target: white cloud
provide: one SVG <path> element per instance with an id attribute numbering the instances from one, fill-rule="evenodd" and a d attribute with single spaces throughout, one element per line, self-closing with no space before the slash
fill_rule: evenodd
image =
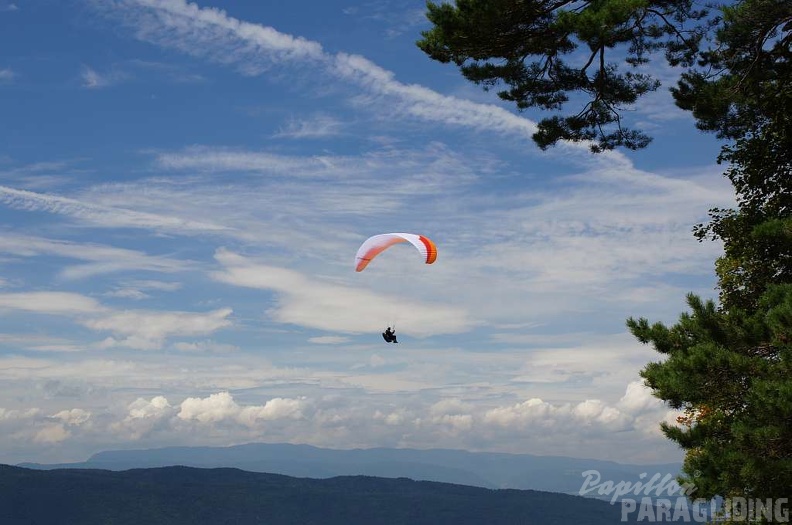
<path id="1" fill-rule="evenodd" d="M 208 335 L 222 328 L 231 326 L 232 322 L 228 317 L 233 313 L 230 307 L 203 313 L 172 311 L 158 311 L 136 310 L 116 311 L 102 305 L 94 299 L 76 293 L 58 292 L 23 292 L 0 294 L 0 310 L 5 309 L 71 317 L 80 324 L 95 331 L 108 331 L 117 336 L 108 338 L 98 345 L 101 349 L 119 346 L 145 350 L 162 348 L 168 338 L 180 336 L 185 337 Z"/>
<path id="2" fill-rule="evenodd" d="M 33 439 L 34 442 L 39 443 L 50 444 L 59 443 L 71 437 L 71 432 L 65 428 L 64 424 L 51 424 L 43 427 L 36 433 Z"/>
<path id="3" fill-rule="evenodd" d="M 168 413 L 173 408 L 165 397 L 161 396 L 155 396 L 149 401 L 142 398 L 138 398 L 132 403 L 128 407 L 129 412 L 127 418 L 134 419 L 159 418 Z"/>
<path id="4" fill-rule="evenodd" d="M 170 405 L 164 396 L 155 396 L 149 400 L 138 398 L 127 406 L 127 412 L 124 419 L 110 424 L 110 429 L 125 439 L 138 440 L 150 434 L 157 428 L 167 428 L 167 421 L 175 415 L 176 409 Z"/>
<path id="5" fill-rule="evenodd" d="M 324 344 L 335 345 L 345 343 L 351 340 L 347 337 L 339 336 L 321 336 L 319 337 L 313 337 L 308 339 L 310 343 L 320 344 Z"/>
<path id="6" fill-rule="evenodd" d="M 231 309 L 226 308 L 206 313 L 179 312 L 127 311 L 109 313 L 98 318 L 81 320 L 81 324 L 96 331 L 110 331 L 119 338 L 107 338 L 101 346 L 105 347 L 122 346 L 141 350 L 160 349 L 167 338 L 179 336 L 197 336 L 206 335 L 233 324 L 228 318 L 232 313 Z"/>
<path id="7" fill-rule="evenodd" d="M 233 345 L 225 344 L 209 340 L 205 340 L 206 341 L 190 342 L 191 343 L 183 342 L 175 343 L 173 346 L 176 350 L 188 352 L 202 352 L 227 353 L 237 351 L 239 348 Z"/>
<path id="8" fill-rule="evenodd" d="M 460 126 L 515 135 L 528 139 L 537 130 L 536 123 L 518 116 L 498 106 L 473 102 L 455 97 L 440 94 L 430 89 L 416 84 L 408 85 L 395 80 L 393 73 L 378 66 L 362 56 L 340 53 L 332 57 L 331 69 L 334 74 L 367 90 L 375 97 L 381 97 L 395 105 L 389 110 L 397 115 L 454 126 Z M 372 101 L 368 99 L 366 103 L 370 105 Z M 380 107 L 388 107 L 387 103 Z"/>
<path id="9" fill-rule="evenodd" d="M 60 411 L 52 416 L 52 418 L 59 419 L 66 425 L 78 426 L 87 422 L 91 417 L 91 412 L 78 408 Z"/>
<path id="10" fill-rule="evenodd" d="M 173 292 L 182 288 L 183 284 L 178 282 L 170 282 L 147 280 L 132 280 L 128 281 L 123 281 L 119 287 L 104 294 L 104 296 L 137 300 L 149 299 L 152 296 L 146 292 L 155 291 Z"/>
<path id="11" fill-rule="evenodd" d="M 678 457 L 657 430 L 661 418 L 673 423 L 673 416 L 653 409 L 646 412 L 629 414 L 619 409 L 620 403 L 612 404 L 594 398 L 581 402 L 550 402 L 535 398 L 519 403 L 496 406 L 445 396 L 433 403 L 421 397 L 405 398 L 368 395 L 357 396 L 328 394 L 327 387 L 314 392 L 325 393 L 316 398 L 301 396 L 268 396 L 260 402 L 239 403 L 231 392 L 225 390 L 205 396 L 188 397 L 173 406 L 164 395 L 134 399 L 121 414 L 102 406 L 98 415 L 83 409 L 65 410 L 44 419 L 39 411 L 0 411 L 0 424 L 6 433 L 0 444 L 29 439 L 42 443 L 61 442 L 69 438 L 72 443 L 112 432 L 119 446 L 130 441 L 146 440 L 146 446 L 171 443 L 220 444 L 261 439 L 263 431 L 270 442 L 284 441 L 342 448 L 371 445 L 371 440 L 386 446 L 465 448 L 522 452 L 526 440 L 541 448 L 532 452 L 579 456 L 592 455 L 625 461 L 640 458 L 644 461 L 658 461 L 661 450 L 667 453 L 666 458 Z M 57 425 L 50 422 L 53 418 L 61 420 Z M 197 434 L 195 425 L 200 425 L 202 431 Z"/>
<path id="12" fill-rule="evenodd" d="M 434 425 L 438 425 L 442 427 L 449 427 L 453 432 L 468 431 L 473 427 L 473 416 L 468 414 L 442 414 L 444 415 L 434 416 L 431 421 Z"/>
<path id="13" fill-rule="evenodd" d="M 105 87 L 110 84 L 109 80 L 104 77 L 100 75 L 94 70 L 87 66 L 84 66 L 81 76 L 82 80 L 83 86 L 90 89 L 95 89 Z"/>
<path id="14" fill-rule="evenodd" d="M 188 398 L 181 403 L 178 417 L 183 420 L 194 420 L 204 423 L 216 423 L 221 421 L 230 420 L 249 427 L 255 427 L 261 422 L 282 419 L 299 419 L 303 417 L 303 411 L 306 407 L 306 401 L 302 399 L 294 399 L 274 398 L 261 405 L 241 406 L 235 402 L 231 394 L 227 392 L 220 392 L 205 398 Z"/>
<path id="15" fill-rule="evenodd" d="M 429 412 L 433 415 L 445 415 L 450 414 L 455 415 L 468 413 L 473 409 L 472 405 L 455 398 L 447 398 L 449 399 L 444 399 L 435 403 L 429 407 Z"/>
<path id="16" fill-rule="evenodd" d="M 560 434 L 573 427 L 580 428 L 580 425 L 596 428 L 600 431 L 617 432 L 631 428 L 632 419 L 615 408 L 608 406 L 599 400 L 588 400 L 575 404 L 568 403 L 556 405 L 544 401 L 538 398 L 533 398 L 526 401 L 509 406 L 490 409 L 484 414 L 484 423 L 516 429 L 531 429 L 535 432 L 544 432 L 548 429 L 552 429 Z"/>
<path id="17" fill-rule="evenodd" d="M 10 69 L 6 68 L 4 69 L 0 69 L 0 83 L 5 83 L 13 81 L 16 77 L 16 73 Z"/>
<path id="18" fill-rule="evenodd" d="M 386 425 L 393 426 L 401 425 L 407 421 L 414 419 L 414 415 L 404 409 L 398 409 L 387 414 L 383 413 L 378 410 L 374 412 L 374 419 L 383 421 Z"/>
<path id="19" fill-rule="evenodd" d="M 269 70 L 274 64 L 321 66 L 332 76 L 353 84 L 375 97 L 383 97 L 390 102 L 379 106 L 395 114 L 422 120 L 513 134 L 528 138 L 536 129 L 535 123 L 494 105 L 479 104 L 441 94 L 421 86 L 404 84 L 394 79 L 394 75 L 360 56 L 341 53 L 334 55 L 325 52 L 320 44 L 279 32 L 273 28 L 250 23 L 233 18 L 220 9 L 199 7 L 184 0 L 171 0 L 156 2 L 148 0 L 117 0 L 113 5 L 119 12 L 128 15 L 121 19 L 137 28 L 138 38 L 224 64 L 235 66 L 245 75 L 259 75 Z"/>
<path id="20" fill-rule="evenodd" d="M 104 293 L 105 296 L 119 298 L 136 300 L 140 300 L 145 299 L 150 297 L 149 295 L 139 290 L 127 288 L 123 288 Z"/>
<path id="21" fill-rule="evenodd" d="M 126 281 L 125 284 L 130 287 L 132 287 L 149 290 L 164 291 L 169 291 L 167 292 L 175 291 L 182 288 L 183 284 L 178 282 L 171 282 L 151 280 L 133 280 L 131 281 Z"/>
<path id="22" fill-rule="evenodd" d="M 341 133 L 343 126 L 342 122 L 328 115 L 320 114 L 308 119 L 290 119 L 273 137 L 280 138 L 303 139 L 323 138 L 336 136 Z"/>
<path id="23" fill-rule="evenodd" d="M 620 400 L 618 404 L 619 408 L 627 413 L 635 415 L 648 411 L 661 409 L 665 409 L 665 404 L 659 399 L 653 396 L 651 389 L 645 386 L 643 381 L 635 381 L 628 384 L 625 394 Z"/>
<path id="24" fill-rule="evenodd" d="M 301 157 L 287 156 L 263 152 L 238 151 L 229 149 L 201 147 L 193 146 L 182 152 L 162 153 L 157 158 L 158 164 L 168 169 L 195 169 L 209 171 L 252 171 L 287 175 L 291 177 L 298 176 L 323 177 L 328 173 L 334 176 L 340 171 L 336 167 L 342 159 L 321 156 L 309 157 Z"/>
<path id="25" fill-rule="evenodd" d="M 384 321 L 397 309 L 401 322 L 408 326 L 409 333 L 418 337 L 436 334 L 462 332 L 472 324 L 462 308 L 447 305 L 425 303 L 403 297 L 378 295 L 368 290 L 326 282 L 310 278 L 296 271 L 257 263 L 226 250 L 219 250 L 215 257 L 224 269 L 213 274 L 213 278 L 219 281 L 238 286 L 274 291 L 278 293 L 278 303 L 269 310 L 269 315 L 279 322 L 327 330 L 354 333 L 369 332 L 380 328 Z"/>
<path id="26" fill-rule="evenodd" d="M 79 294 L 64 292 L 22 292 L 16 293 L 0 294 L 0 309 L 8 309 L 35 312 L 44 314 L 63 315 L 94 314 L 105 312 L 107 310 L 93 299 Z"/>
<path id="27" fill-rule="evenodd" d="M 66 279 L 80 279 L 107 273 L 135 270 L 171 273 L 190 268 L 191 262 L 181 261 L 165 257 L 151 256 L 135 250 L 119 248 L 93 243 L 80 243 L 29 236 L 0 233 L 0 250 L 7 254 L 24 257 L 50 255 L 88 261 L 86 264 L 67 266 L 59 273 Z"/>
<path id="28" fill-rule="evenodd" d="M 0 407 L 0 421 L 7 421 L 28 419 L 33 418 L 40 414 L 40 410 L 36 408 L 31 409 L 17 410 L 11 409 L 7 409 Z"/>
<path id="29" fill-rule="evenodd" d="M 174 231 L 184 233 L 207 232 L 219 232 L 227 229 L 222 226 L 202 221 L 192 221 L 166 216 L 130 210 L 119 207 L 110 207 L 85 203 L 74 199 L 0 186 L 0 201 L 4 202 L 10 207 L 27 211 L 40 211 L 72 217 L 76 220 L 90 222 L 92 226 L 100 226 L 106 228 L 146 228 L 155 230 Z"/>
<path id="30" fill-rule="evenodd" d="M 137 15 L 137 19 L 126 18 L 127 23 L 137 24 L 137 36 L 144 40 L 168 44 L 187 53 L 203 56 L 222 63 L 234 63 L 245 59 L 244 71 L 249 74 L 257 74 L 267 70 L 271 65 L 294 60 L 321 60 L 323 53 L 321 44 L 281 33 L 271 28 L 238 20 L 227 16 L 223 10 L 209 7 L 203 8 L 182 0 L 121 0 L 113 3 L 111 7 Z M 237 44 L 231 54 L 227 48 L 214 45 L 196 47 L 197 43 L 218 43 Z"/>
<path id="31" fill-rule="evenodd" d="M 0 428 L 5 435 L 13 440 L 21 440 L 44 444 L 51 444 L 63 442 L 72 436 L 72 430 L 85 426 L 91 417 L 91 412 L 78 408 L 62 410 L 51 416 L 45 416 L 40 408 L 31 408 L 19 410 L 8 410 L 0 407 Z M 53 424 L 52 420 L 60 420 Z"/>

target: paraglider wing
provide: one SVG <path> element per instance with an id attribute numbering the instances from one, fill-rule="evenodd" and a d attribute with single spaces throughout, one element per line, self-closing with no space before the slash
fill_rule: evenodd
<path id="1" fill-rule="evenodd" d="M 437 257 L 437 249 L 433 241 L 422 235 L 406 233 L 388 233 L 373 236 L 366 240 L 359 248 L 356 257 L 356 271 L 360 272 L 379 254 L 391 246 L 398 243 L 407 242 L 411 243 L 420 253 L 424 259 L 426 264 L 430 264 L 434 263 Z"/>

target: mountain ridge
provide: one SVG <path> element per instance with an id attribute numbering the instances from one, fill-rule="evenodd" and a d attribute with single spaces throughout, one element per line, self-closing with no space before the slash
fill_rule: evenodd
<path id="1" fill-rule="evenodd" d="M 0 464 L 0 523 L 7 525 L 60 525 L 64 523 L 130 525 L 142 523 L 149 525 L 216 525 L 222 523 L 328 525 L 370 525 L 488 524 L 557 525 L 580 522 L 590 525 L 607 525 L 622 523 L 620 506 L 572 495 L 510 489 L 489 489 L 455 484 L 364 476 L 343 476 L 324 479 L 314 479 L 245 471 L 231 468 L 204 469 L 180 466 L 115 471 L 98 469 L 66 469 L 38 470 Z"/>
<path id="2" fill-rule="evenodd" d="M 642 473 L 676 476 L 680 472 L 681 464 L 634 465 L 610 461 L 558 456 L 539 456 L 498 452 L 477 452 L 453 449 L 360 448 L 352 449 L 331 449 L 302 444 L 274 443 L 249 443 L 224 447 L 187 447 L 183 446 L 143 449 L 102 451 L 92 455 L 86 462 L 51 464 L 20 463 L 23 467 L 37 469 L 88 468 L 121 470 L 181 465 L 202 468 L 232 467 L 244 470 L 313 478 L 330 478 L 338 476 L 361 475 L 391 478 L 403 477 L 420 480 L 462 484 L 485 488 L 508 488 L 524 490 L 540 490 L 570 494 L 580 494 L 585 479 L 583 472 L 595 470 L 603 481 L 637 481 Z"/>

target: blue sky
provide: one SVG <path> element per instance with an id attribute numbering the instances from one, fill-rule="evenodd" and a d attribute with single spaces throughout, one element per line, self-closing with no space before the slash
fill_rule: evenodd
<path id="1" fill-rule="evenodd" d="M 720 246 L 695 241 L 690 230 L 714 206 L 731 206 L 733 196 L 716 163 L 719 143 L 697 131 L 690 116 L 674 107 L 667 89 L 677 73 L 657 63 L 652 67 L 666 85 L 626 115 L 656 138 L 646 151 L 592 155 L 584 145 L 562 144 L 543 153 L 529 140 L 539 114 L 518 112 L 463 79 L 455 68 L 430 61 L 414 44 L 426 25 L 423 0 L 248 2 L 166 0 L 0 0 L 0 461 L 74 461 L 100 450 L 178 445 L 227 445 L 254 441 L 303 443 L 331 447 L 455 448 L 599 458 L 628 462 L 676 461 L 682 454 L 659 434 L 657 422 L 675 417 L 640 385 L 638 370 L 657 356 L 626 333 L 624 322 L 630 315 L 671 322 L 683 311 L 686 292 L 715 297 L 712 265 Z M 369 235 L 397 231 L 425 234 L 439 246 L 437 263 L 425 266 L 407 244 L 389 249 L 361 273 L 354 273 L 354 252 Z M 395 322 L 401 345 L 386 345 L 378 333 Z"/>

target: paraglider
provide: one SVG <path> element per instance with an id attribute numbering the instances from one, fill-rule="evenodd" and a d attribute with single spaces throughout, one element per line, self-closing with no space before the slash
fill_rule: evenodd
<path id="1" fill-rule="evenodd" d="M 395 332 L 389 325 L 384 332 L 383 331 L 382 335 L 386 342 L 391 343 L 398 343 Z"/>
<path id="2" fill-rule="evenodd" d="M 372 236 L 362 243 L 357 252 L 355 261 L 356 267 L 356 272 L 362 272 L 375 257 L 395 244 L 409 242 L 416 248 L 426 264 L 432 264 L 436 261 L 437 255 L 437 249 L 433 241 L 423 235 L 408 233 L 386 233 Z M 382 333 L 384 340 L 389 343 L 398 343 L 396 337 L 395 330 L 388 326 L 386 330 Z"/>
<path id="3" fill-rule="evenodd" d="M 387 233 L 372 236 L 365 241 L 358 250 L 356 257 L 356 272 L 360 272 L 364 270 L 373 259 L 390 247 L 398 243 L 409 242 L 417 249 L 423 258 L 426 264 L 430 264 L 434 263 L 437 257 L 437 249 L 433 241 L 422 235 L 407 233 Z"/>

